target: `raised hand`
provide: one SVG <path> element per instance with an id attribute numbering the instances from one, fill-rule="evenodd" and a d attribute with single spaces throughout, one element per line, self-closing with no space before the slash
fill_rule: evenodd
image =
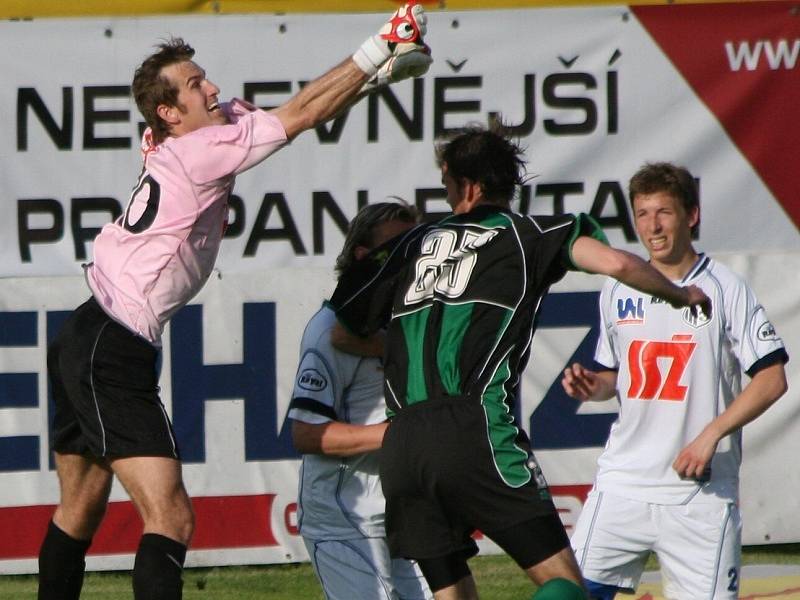
<path id="1" fill-rule="evenodd" d="M 392 57 L 397 62 L 398 57 L 411 53 L 427 54 L 430 60 L 430 52 L 422 41 L 427 29 L 427 18 L 421 5 L 411 2 L 400 7 L 381 28 L 378 34 L 369 37 L 361 46 L 352 57 L 361 70 L 371 76 L 376 75 L 381 67 Z M 400 68 L 403 64 L 410 65 L 408 58 L 393 69 L 398 72 L 408 72 L 407 76 L 417 76 L 409 73 L 419 71 L 424 60 L 418 56 L 412 56 L 414 68 L 408 66 Z M 384 76 L 385 81 L 389 83 L 389 78 Z M 425 73 L 427 67 L 419 73 Z M 400 80 L 396 78 L 391 81 Z"/>

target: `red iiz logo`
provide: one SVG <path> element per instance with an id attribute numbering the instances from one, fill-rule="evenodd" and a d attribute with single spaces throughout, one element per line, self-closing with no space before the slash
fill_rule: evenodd
<path id="1" fill-rule="evenodd" d="M 632 399 L 649 400 L 684 401 L 686 398 L 687 386 L 681 385 L 680 381 L 697 344 L 693 341 L 691 334 L 677 334 L 669 341 L 634 340 L 628 348 L 628 363 L 630 375 L 630 384 L 627 396 Z M 663 376 L 660 364 L 669 361 L 669 365 L 665 376 Z"/>

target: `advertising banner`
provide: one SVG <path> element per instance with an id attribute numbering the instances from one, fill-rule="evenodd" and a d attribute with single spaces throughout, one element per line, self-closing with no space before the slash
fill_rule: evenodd
<path id="1" fill-rule="evenodd" d="M 297 561 L 306 557 L 296 530 L 297 457 L 286 417 L 303 326 L 333 287 L 332 269 L 347 223 L 362 205 L 401 196 L 431 218 L 449 210 L 434 157 L 434 141 L 463 125 L 501 118 L 526 146 L 530 175 L 513 208 L 529 214 L 590 213 L 601 223 L 612 244 L 640 254 L 625 193 L 628 179 L 644 162 L 668 160 L 687 166 L 699 181 L 702 216 L 697 246 L 750 280 L 791 354 L 800 344 L 800 184 L 798 178 L 800 22 L 785 1 L 738 4 L 429 12 L 429 42 L 435 61 L 425 78 L 401 83 L 363 100 L 330 123 L 303 134 L 267 161 L 237 178 L 226 235 L 213 277 L 194 301 L 176 315 L 164 338 L 161 396 L 174 424 L 198 518 L 188 566 Z M 138 149 L 143 123 L 129 94 L 133 70 L 161 39 L 181 35 L 198 50 L 195 58 L 226 97 L 241 97 L 267 109 L 283 103 L 309 81 L 349 54 L 382 23 L 382 15 L 316 14 L 10 21 L 0 23 L 0 182 L 0 201 L 8 217 L 0 221 L 0 524 L 0 573 L 35 572 L 39 544 L 59 494 L 47 434 L 53 412 L 46 379 L 46 346 L 69 311 L 89 296 L 80 265 L 91 260 L 93 239 L 101 226 L 124 210 L 142 164 Z M 571 360 L 588 360 L 594 347 L 599 277 L 571 274 L 555 287 L 546 301 L 521 391 L 519 410 L 568 528 L 578 515 L 616 410 L 613 401 L 589 408 L 567 398 L 560 389 L 560 372 Z M 742 498 L 746 543 L 800 542 L 800 472 L 774 467 L 800 451 L 794 429 L 800 409 L 800 371 L 794 360 L 787 365 L 791 391 L 762 418 L 745 428 Z M 108 515 L 89 553 L 89 569 L 130 568 L 141 525 L 123 490 L 114 484 Z"/>

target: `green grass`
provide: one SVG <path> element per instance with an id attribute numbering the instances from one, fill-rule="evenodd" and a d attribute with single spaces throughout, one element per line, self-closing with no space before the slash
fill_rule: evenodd
<path id="1" fill-rule="evenodd" d="M 298 564 L 242 567 L 225 567 L 186 569 L 183 600 L 324 600 L 309 564 Z M 530 596 L 534 586 L 507 556 L 479 556 L 469 562 L 475 577 L 481 597 L 491 600 L 519 600 Z M 87 573 L 81 600 L 132 600 L 131 581 L 129 572 Z M 743 564 L 800 564 L 800 544 L 785 544 L 781 545 L 744 547 Z M 0 600 L 33 600 L 36 596 L 36 576 L 0 576 Z M 647 568 L 654 569 L 658 566 L 652 558 Z"/>

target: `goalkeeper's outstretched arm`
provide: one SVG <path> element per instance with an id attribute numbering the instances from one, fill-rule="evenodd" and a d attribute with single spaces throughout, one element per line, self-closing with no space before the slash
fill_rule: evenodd
<path id="1" fill-rule="evenodd" d="M 303 132 L 331 119 L 369 92 L 381 85 L 420 75 L 426 72 L 431 62 L 430 54 L 422 39 L 426 31 L 426 18 L 423 7 L 412 2 L 399 8 L 384 25 L 378 33 L 369 37 L 353 55 L 308 84 L 287 102 L 271 111 L 279 118 L 290 140 Z"/>

